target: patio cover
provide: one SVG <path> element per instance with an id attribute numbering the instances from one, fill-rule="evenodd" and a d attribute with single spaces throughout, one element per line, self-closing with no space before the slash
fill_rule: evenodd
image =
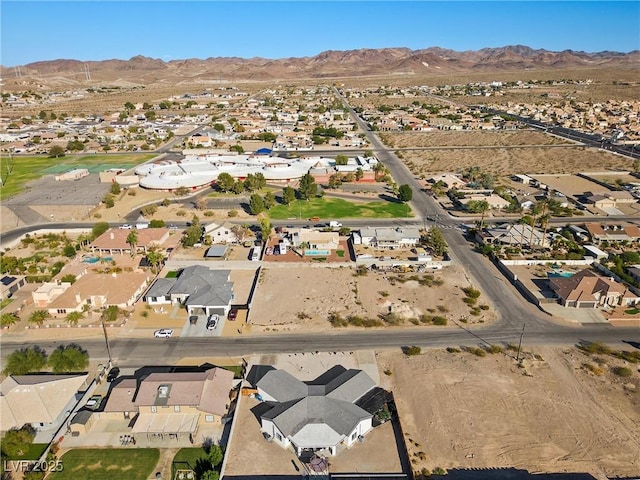
<path id="1" fill-rule="evenodd" d="M 132 429 L 132 433 L 161 433 L 165 434 L 186 433 L 194 433 L 197 428 L 199 414 L 141 414 L 135 423 Z"/>

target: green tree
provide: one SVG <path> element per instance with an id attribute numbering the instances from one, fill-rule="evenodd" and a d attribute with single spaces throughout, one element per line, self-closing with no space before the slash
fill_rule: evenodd
<path id="1" fill-rule="evenodd" d="M 261 172 L 257 172 L 254 176 L 258 191 L 266 187 L 266 180 L 264 176 Z"/>
<path id="2" fill-rule="evenodd" d="M 20 321 L 20 318 L 16 313 L 12 312 L 6 312 L 1 315 L 0 320 L 0 327 L 7 327 L 12 325 Z"/>
<path id="3" fill-rule="evenodd" d="M 33 347 L 26 347 L 15 351 L 8 355 L 7 360 L 6 358 L 4 373 L 7 375 L 22 375 L 34 372 L 40 372 L 46 364 L 46 353 L 40 348 L 35 346 Z"/>
<path id="4" fill-rule="evenodd" d="M 341 175 L 336 173 L 331 175 L 330 176 L 328 180 L 328 185 L 327 185 L 329 189 L 336 189 L 342 185 L 342 180 Z"/>
<path id="5" fill-rule="evenodd" d="M 253 174 L 249 173 L 246 177 L 244 181 L 244 189 L 245 189 L 250 192 L 255 192 L 253 191 L 258 190 L 258 187 L 257 182 Z"/>
<path id="6" fill-rule="evenodd" d="M 106 222 L 97 222 L 93 227 L 91 233 L 91 239 L 93 240 L 97 238 L 104 233 L 110 229 L 109 224 Z"/>
<path id="7" fill-rule="evenodd" d="M 341 155 L 337 155 L 335 159 L 335 164 L 338 165 L 347 165 L 348 161 L 348 157 L 346 155 L 340 154 Z"/>
<path id="8" fill-rule="evenodd" d="M 219 472 L 218 472 L 214 470 L 208 470 L 204 472 L 200 478 L 200 480 L 219 480 Z"/>
<path id="9" fill-rule="evenodd" d="M 488 211 L 490 207 L 489 203 L 485 200 L 470 200 L 466 206 L 466 210 L 472 213 L 481 213 L 480 230 L 484 229 L 483 228 L 484 220 L 486 212 Z"/>
<path id="10" fill-rule="evenodd" d="M 25 454 L 29 448 L 35 437 L 35 433 L 32 428 L 26 426 L 19 429 L 14 429 L 8 430 L 2 438 L 1 445 L 1 449 L 3 456 L 12 459 L 14 459 Z"/>
<path id="11" fill-rule="evenodd" d="M 84 143 L 78 140 L 69 140 L 67 144 L 66 149 L 73 152 L 74 151 L 82 151 L 86 148 L 85 147 Z"/>
<path id="12" fill-rule="evenodd" d="M 136 248 L 138 243 L 138 234 L 137 230 L 131 230 L 127 236 L 126 241 L 126 242 L 130 247 L 131 253 L 131 257 L 135 256 L 136 252 Z"/>
<path id="13" fill-rule="evenodd" d="M 162 228 L 166 226 L 166 222 L 164 220 L 160 219 L 151 219 L 149 223 L 149 228 Z"/>
<path id="14" fill-rule="evenodd" d="M 259 219 L 259 221 L 263 242 L 266 242 L 270 236 L 272 231 L 272 227 L 271 223 L 269 219 L 265 217 Z"/>
<path id="15" fill-rule="evenodd" d="M 221 464 L 224 456 L 224 453 L 222 449 L 219 445 L 212 445 L 209 450 L 208 459 L 214 468 Z"/>
<path id="16" fill-rule="evenodd" d="M 252 215 L 257 215 L 261 213 L 265 210 L 265 207 L 263 199 L 259 194 L 253 194 L 251 196 L 249 202 L 249 210 Z"/>
<path id="17" fill-rule="evenodd" d="M 317 185 L 314 178 L 311 174 L 307 173 L 303 176 L 302 176 L 299 182 L 298 193 L 299 198 L 304 200 L 308 200 L 317 194 Z"/>
<path id="18" fill-rule="evenodd" d="M 283 188 L 283 200 L 284 204 L 288 205 L 292 203 L 295 199 L 295 191 L 292 187 L 288 186 Z"/>
<path id="19" fill-rule="evenodd" d="M 355 175 L 356 180 L 358 181 L 362 179 L 364 175 L 363 169 L 360 167 L 359 166 L 356 170 Z"/>
<path id="20" fill-rule="evenodd" d="M 201 241 L 203 231 L 198 217 L 195 214 L 191 223 L 186 229 L 182 241 L 183 246 L 190 247 L 197 243 Z"/>
<path id="21" fill-rule="evenodd" d="M 63 255 L 66 257 L 71 258 L 75 257 L 76 253 L 76 248 L 71 244 L 67 244 L 63 249 Z"/>
<path id="22" fill-rule="evenodd" d="M 407 202 L 411 201 L 413 195 L 413 191 L 411 187 L 407 184 L 404 184 L 399 187 L 398 192 L 398 199 L 403 202 Z"/>
<path id="23" fill-rule="evenodd" d="M 276 134 L 269 132 L 263 132 L 259 134 L 258 135 L 258 139 L 259 139 L 265 142 L 275 142 L 276 138 Z"/>
<path id="24" fill-rule="evenodd" d="M 135 110 L 135 105 L 128 101 L 124 104 L 124 108 L 128 110 Z"/>
<path id="25" fill-rule="evenodd" d="M 113 182 L 111 185 L 110 189 L 110 193 L 114 195 L 117 195 L 121 193 L 121 187 L 119 183 L 117 182 Z"/>
<path id="26" fill-rule="evenodd" d="M 47 310 L 37 310 L 33 312 L 32 313 L 29 318 L 29 322 L 32 323 L 39 325 L 42 325 L 46 319 L 50 318 L 50 316 L 51 316 Z"/>
<path id="27" fill-rule="evenodd" d="M 89 354 L 79 346 L 74 344 L 66 346 L 61 345 L 57 348 L 49 355 L 48 362 L 54 373 L 67 373 L 85 371 L 89 364 Z"/>
<path id="28" fill-rule="evenodd" d="M 439 228 L 433 227 L 428 232 L 426 238 L 426 245 L 430 248 L 434 255 L 438 256 L 442 256 L 446 253 L 447 249 L 447 245 L 445 240 Z"/>
<path id="29" fill-rule="evenodd" d="M 240 194 L 244 191 L 245 187 L 243 181 L 238 179 L 234 183 L 231 189 L 232 192 L 236 194 Z"/>
<path id="30" fill-rule="evenodd" d="M 244 150 L 242 146 L 238 144 L 237 144 L 229 147 L 229 150 L 233 152 L 234 151 L 240 154 L 244 153 Z"/>
<path id="31" fill-rule="evenodd" d="M 50 158 L 55 158 L 64 157 L 65 155 L 65 150 L 62 146 L 58 145 L 55 145 L 50 148 L 48 156 L 49 155 Z"/>
<path id="32" fill-rule="evenodd" d="M 76 279 L 76 276 L 72 274 L 66 274 L 61 278 L 61 282 L 69 283 L 71 284 L 75 283 Z"/>
<path id="33" fill-rule="evenodd" d="M 144 115 L 145 115 L 146 120 L 152 122 L 156 120 L 157 116 L 156 112 L 152 110 L 147 110 Z"/>
<path id="34" fill-rule="evenodd" d="M 263 202 L 265 210 L 270 210 L 275 204 L 275 196 L 273 192 L 272 191 L 268 191 L 263 198 Z"/>
<path id="35" fill-rule="evenodd" d="M 225 192 L 229 192 L 233 188 L 233 184 L 236 182 L 231 175 L 226 172 L 222 172 L 218 177 L 216 184 L 220 190 L 220 191 Z"/>
<path id="36" fill-rule="evenodd" d="M 113 195 L 109 194 L 107 194 L 103 197 L 102 201 L 105 205 L 106 208 L 113 208 L 115 204 L 115 201 Z"/>

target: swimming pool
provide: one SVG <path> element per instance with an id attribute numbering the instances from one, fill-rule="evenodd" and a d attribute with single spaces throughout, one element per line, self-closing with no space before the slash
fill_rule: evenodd
<path id="1" fill-rule="evenodd" d="M 92 264 L 96 263 L 101 260 L 104 262 L 110 262 L 114 259 L 111 257 L 101 257 L 103 258 L 97 257 L 87 257 L 82 260 L 83 263 L 87 263 Z"/>
<path id="2" fill-rule="evenodd" d="M 547 274 L 549 278 L 555 278 L 559 277 L 568 278 L 574 275 L 574 273 L 573 272 L 563 271 L 557 271 L 555 272 L 548 272 Z"/>
<path id="3" fill-rule="evenodd" d="M 331 253 L 330 252 L 329 250 L 306 249 L 304 252 L 305 256 L 327 256 Z"/>

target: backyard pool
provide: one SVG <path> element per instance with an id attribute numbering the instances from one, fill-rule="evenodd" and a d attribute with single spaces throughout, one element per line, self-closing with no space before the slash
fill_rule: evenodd
<path id="1" fill-rule="evenodd" d="M 92 264 L 96 263 L 99 261 L 107 262 L 111 262 L 113 260 L 112 257 L 87 257 L 82 260 L 83 263 L 87 263 Z"/>
<path id="2" fill-rule="evenodd" d="M 574 273 L 572 272 L 557 270 L 559 271 L 549 272 L 547 274 L 549 278 L 555 278 L 559 277 L 568 278 L 574 275 Z"/>
<path id="3" fill-rule="evenodd" d="M 329 250 L 305 249 L 304 252 L 305 256 L 329 256 L 330 252 Z"/>

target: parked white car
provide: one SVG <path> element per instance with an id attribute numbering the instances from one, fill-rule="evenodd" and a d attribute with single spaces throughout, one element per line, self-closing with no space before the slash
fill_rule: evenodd
<path id="1" fill-rule="evenodd" d="M 172 337 L 173 333 L 173 329 L 159 329 L 154 332 L 154 336 L 157 338 L 167 338 Z"/>
<path id="2" fill-rule="evenodd" d="M 129 224 L 126 224 L 122 225 L 118 228 L 128 230 L 133 228 L 133 226 Z"/>

